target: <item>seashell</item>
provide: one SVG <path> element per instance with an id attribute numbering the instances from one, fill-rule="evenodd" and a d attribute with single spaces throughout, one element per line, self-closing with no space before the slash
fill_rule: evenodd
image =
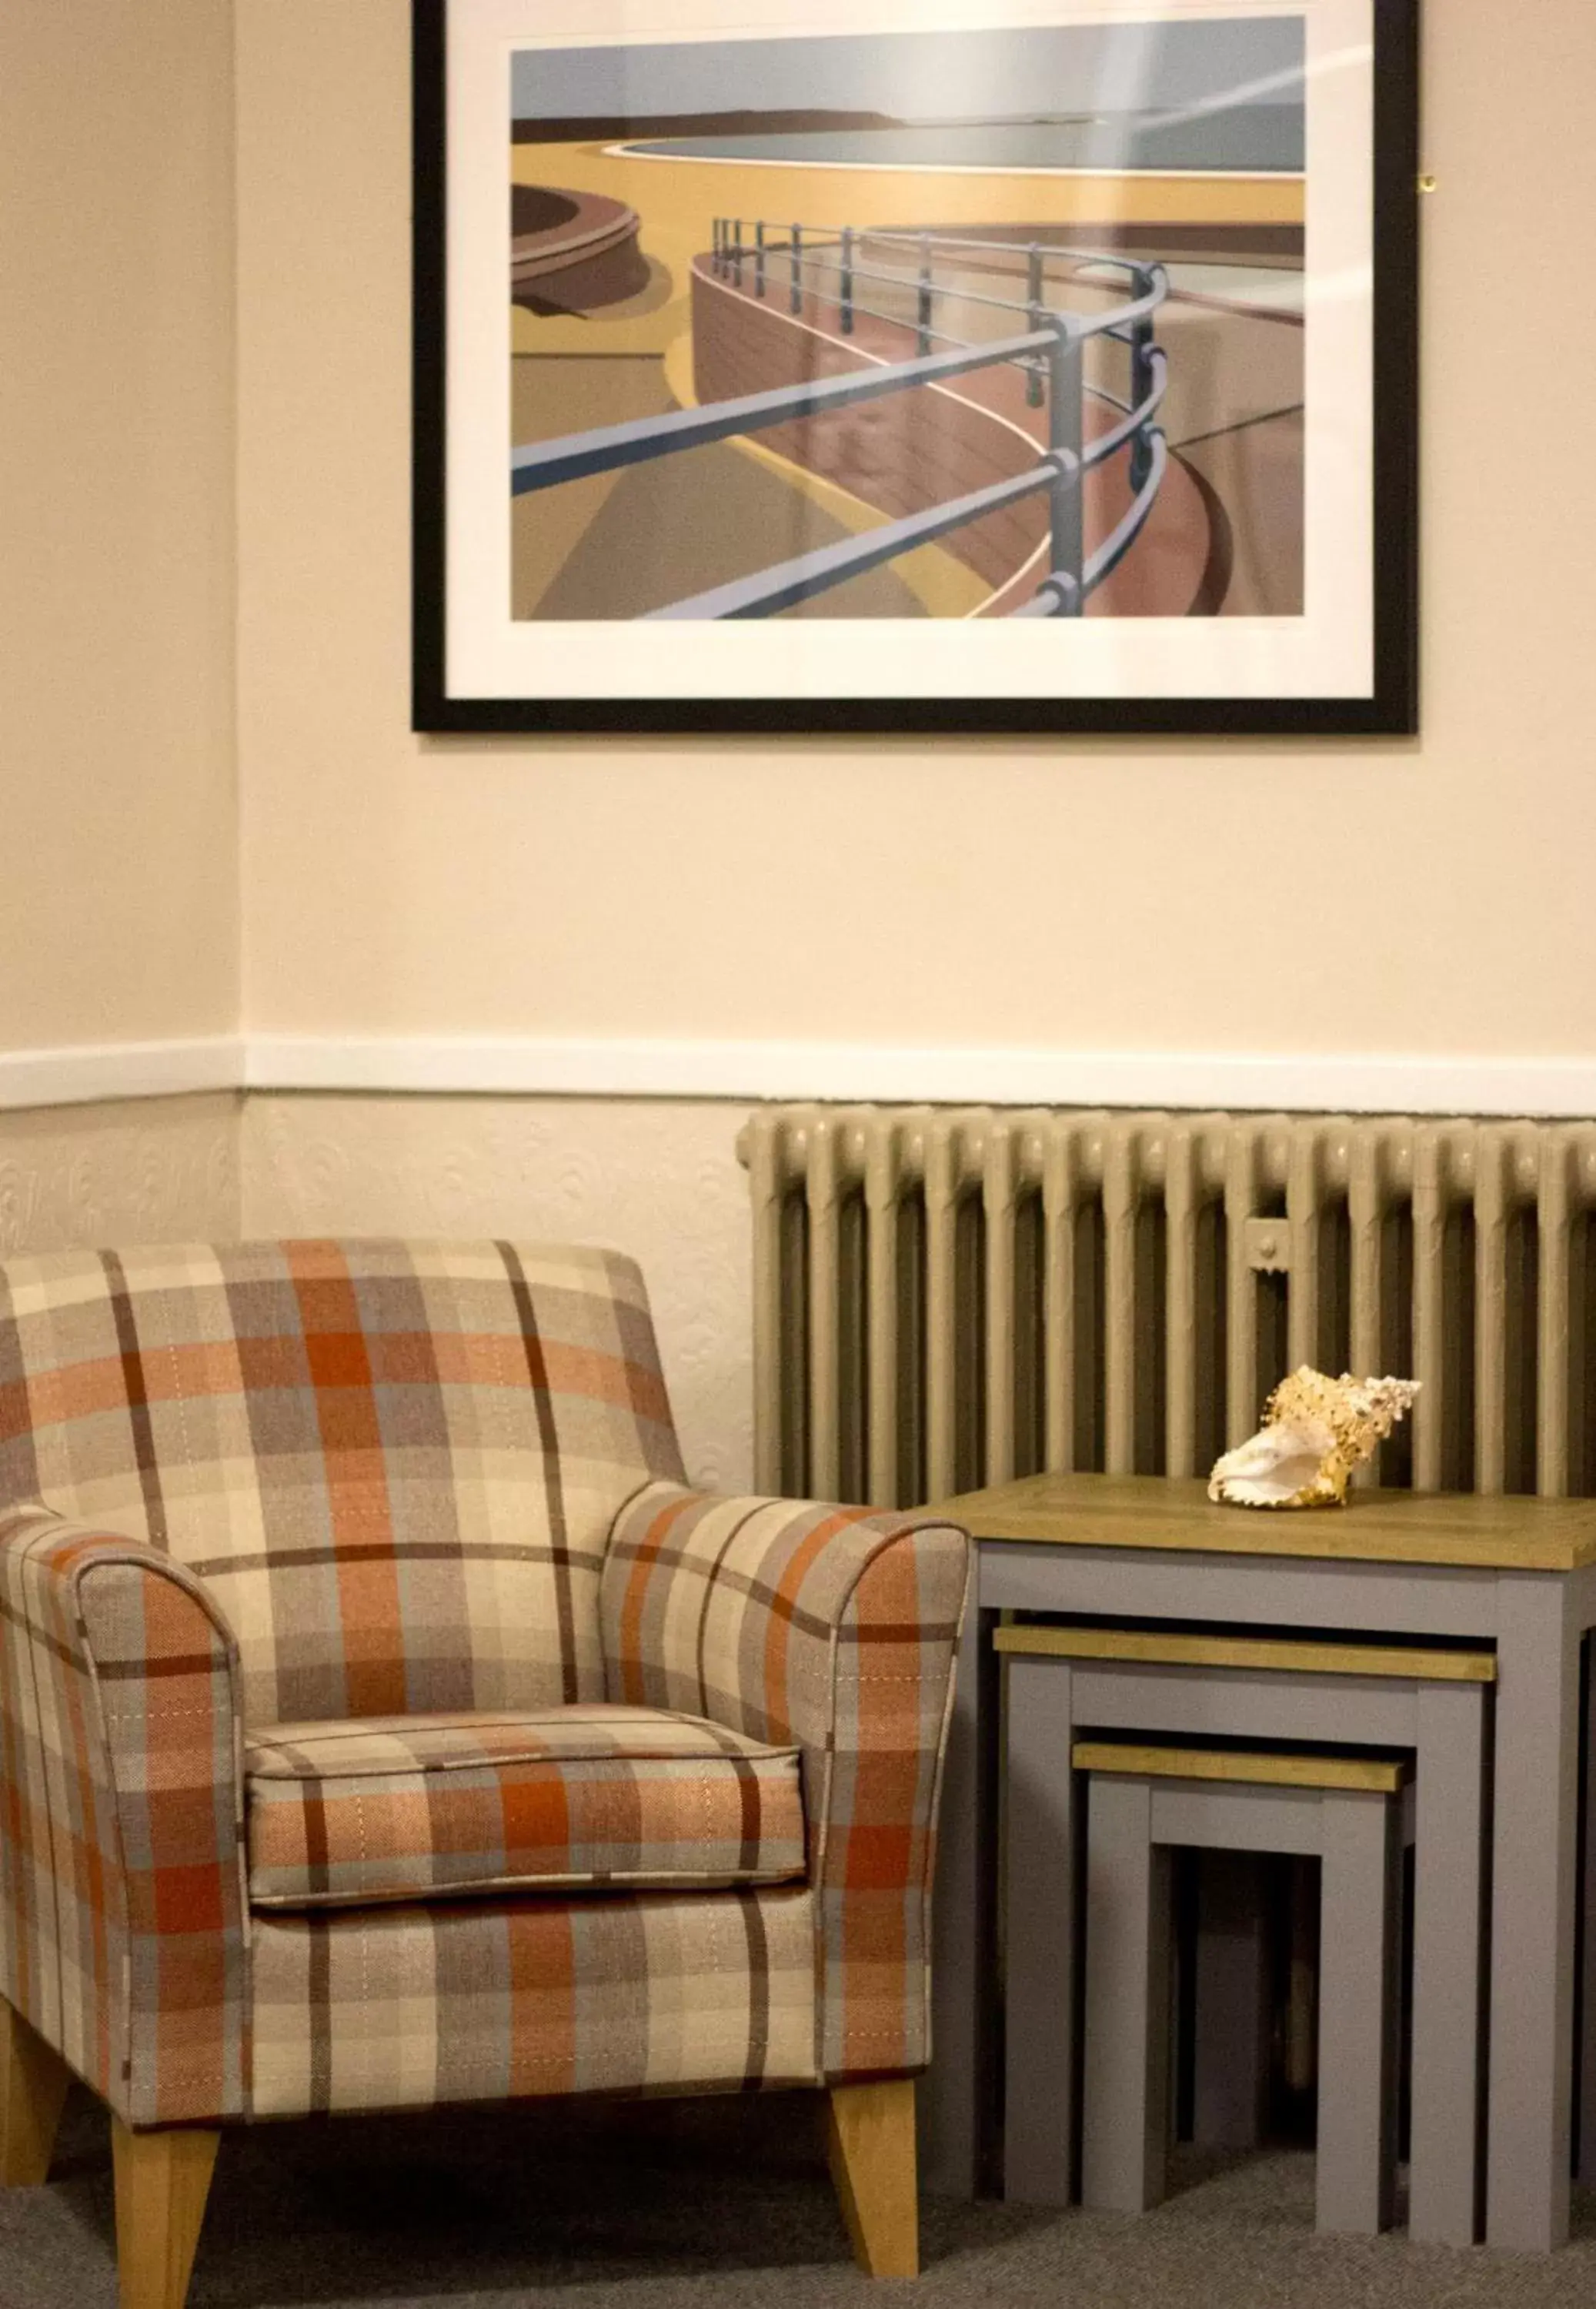
<path id="1" fill-rule="evenodd" d="M 1213 1501 L 1261 1509 L 1320 1508 L 1344 1505 L 1350 1471 L 1368 1457 L 1415 1402 L 1419 1382 L 1390 1378 L 1359 1380 L 1345 1373 L 1339 1379 L 1304 1366 L 1282 1381 L 1267 1401 L 1260 1431 L 1214 1464 L 1207 1492 Z"/>

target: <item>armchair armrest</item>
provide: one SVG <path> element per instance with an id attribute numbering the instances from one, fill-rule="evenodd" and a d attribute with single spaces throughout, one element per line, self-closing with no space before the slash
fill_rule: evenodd
<path id="1" fill-rule="evenodd" d="M 689 1712 L 759 1739 L 800 1744 L 818 1934 L 817 2075 L 826 2084 L 917 2071 L 929 2059 L 929 1903 L 936 1811 L 952 1695 L 952 1671 L 968 1583 L 969 1542 L 962 1529 L 933 1516 L 753 1498 L 724 1498 L 657 1483 L 629 1501 L 612 1529 L 601 1582 L 601 1611 L 608 1691 L 611 1699 Z"/>
<path id="2" fill-rule="evenodd" d="M 237 1643 L 212 1598 L 183 1567 L 148 1544 L 70 1521 L 39 1505 L 0 1515 L 0 1993 L 132 2126 L 217 2119 L 243 2113 L 246 1940 L 242 1743 Z"/>

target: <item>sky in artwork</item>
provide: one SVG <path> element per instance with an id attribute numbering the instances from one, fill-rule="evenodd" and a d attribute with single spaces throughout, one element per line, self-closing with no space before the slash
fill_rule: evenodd
<path id="1" fill-rule="evenodd" d="M 1021 119 L 1064 114 L 1178 111 L 1213 105 L 1302 105 L 1306 35 L 1300 15 L 925 34 L 865 35 L 522 50 L 513 60 L 513 116 L 519 118 L 655 117 L 740 110 L 876 112 L 903 120 Z"/>

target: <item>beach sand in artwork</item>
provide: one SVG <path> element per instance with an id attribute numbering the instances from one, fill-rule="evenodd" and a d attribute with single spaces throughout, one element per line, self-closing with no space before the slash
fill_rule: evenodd
<path id="1" fill-rule="evenodd" d="M 513 181 L 605 194 L 633 207 L 643 221 L 643 251 L 669 272 L 675 294 L 653 312 L 629 316 L 543 319 L 518 310 L 513 347 L 518 353 L 591 350 L 595 329 L 604 330 L 606 350 L 664 352 L 687 323 L 686 284 L 691 260 L 710 247 L 716 216 L 798 220 L 816 229 L 913 227 L 927 221 L 972 232 L 1004 221 L 1048 226 L 1114 222 L 1301 226 L 1307 192 L 1301 178 L 1140 177 L 876 169 L 627 158 L 600 143 L 514 144 L 509 159 Z"/>

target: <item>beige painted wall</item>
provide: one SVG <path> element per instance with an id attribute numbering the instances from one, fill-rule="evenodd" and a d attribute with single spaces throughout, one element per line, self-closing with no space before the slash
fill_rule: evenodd
<path id="1" fill-rule="evenodd" d="M 745 1180 L 734 1151 L 745 1110 L 713 1103 L 300 1097 L 251 1098 L 245 1110 L 242 1167 L 244 1224 L 247 1234 L 393 1232 L 608 1243 L 638 1258 L 646 1274 L 684 1452 L 694 1480 L 713 1488 L 741 1490 L 752 1478 L 750 1233 Z"/>
<path id="2" fill-rule="evenodd" d="M 194 1035 L 233 1028 L 237 1018 L 237 826 L 233 748 L 233 206 L 230 7 L 211 0 L 6 0 L 0 11 L 0 800 L 8 886 L 0 918 L 0 1051 Z"/>
<path id="3" fill-rule="evenodd" d="M 408 11 L 386 0 L 240 0 L 242 690 L 247 1016 L 260 1032 L 753 1037 L 1100 1050 L 1590 1056 L 1596 1051 L 1596 907 L 1591 904 L 1596 655 L 1588 644 L 1596 467 L 1566 433 L 1534 445 L 1530 426 L 1596 365 L 1596 304 L 1571 290 L 1596 198 L 1587 96 L 1596 79 L 1596 12 L 1588 0 L 1535 0 L 1533 39 L 1502 0 L 1433 0 L 1428 13 L 1428 153 L 1443 189 L 1426 207 L 1427 733 L 1419 746 L 422 743 L 408 734 Z"/>

